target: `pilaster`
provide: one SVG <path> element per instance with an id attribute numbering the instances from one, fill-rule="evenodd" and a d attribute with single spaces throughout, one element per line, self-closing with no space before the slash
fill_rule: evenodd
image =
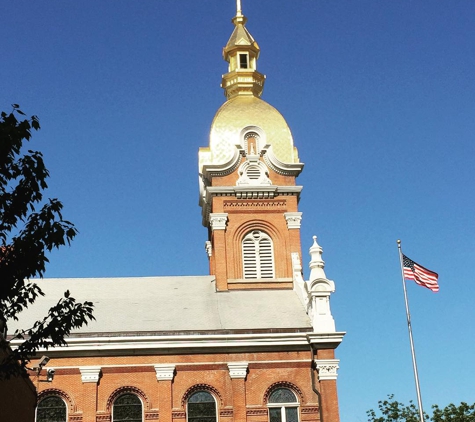
<path id="1" fill-rule="evenodd" d="M 216 280 L 216 289 L 219 291 L 227 290 L 227 260 L 226 251 L 225 232 L 228 219 L 228 213 L 210 213 L 210 225 L 212 232 L 212 242 L 214 255 L 213 257 Z"/>
<path id="2" fill-rule="evenodd" d="M 322 398 L 322 405 L 323 419 L 327 421 L 338 422 L 339 420 L 339 411 L 337 389 L 337 371 L 339 367 L 339 360 L 334 358 L 334 350 L 326 350 L 318 352 L 319 359 L 314 360 L 318 372 L 318 376 Z"/>
<path id="3" fill-rule="evenodd" d="M 158 383 L 158 392 L 159 400 L 160 420 L 168 421 L 172 421 L 172 409 L 173 405 L 172 400 L 172 383 L 175 373 L 175 364 L 155 364 L 154 367 L 156 372 L 156 376 Z"/>
<path id="4" fill-rule="evenodd" d="M 83 422 L 95 422 L 96 420 L 97 407 L 98 383 L 100 378 L 101 372 L 101 366 L 86 366 L 84 367 L 79 367 L 81 378 L 83 384 L 83 388 L 82 386 L 84 400 L 83 407 Z"/>
<path id="5" fill-rule="evenodd" d="M 229 373 L 231 380 L 232 385 L 233 403 L 233 422 L 246 422 L 246 389 L 245 380 L 247 375 L 248 367 L 248 362 L 233 362 L 228 364 Z"/>

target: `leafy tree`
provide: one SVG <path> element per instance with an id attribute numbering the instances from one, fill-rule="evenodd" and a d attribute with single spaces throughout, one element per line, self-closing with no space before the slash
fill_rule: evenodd
<path id="1" fill-rule="evenodd" d="M 394 399 L 394 395 L 389 395 L 387 400 L 378 401 L 379 415 L 372 409 L 367 412 L 368 422 L 420 422 L 419 413 L 418 409 L 411 400 L 408 406 Z M 439 422 L 475 422 L 475 404 L 469 405 L 463 402 L 458 406 L 451 404 L 442 409 L 437 405 L 432 406 L 433 413 L 430 415 L 424 413 L 424 417 L 426 421 Z"/>
<path id="2" fill-rule="evenodd" d="M 44 164 L 42 154 L 37 151 L 26 150 L 24 143 L 30 140 L 32 131 L 40 128 L 39 120 L 35 115 L 28 119 L 15 103 L 10 113 L 1 112 L 0 117 L 0 329 L 5 335 L 7 322 L 12 319 L 17 320 L 20 312 L 35 302 L 38 296 L 44 294 L 32 278 L 42 278 L 48 261 L 46 254 L 54 249 L 70 243 L 77 233 L 74 225 L 62 217 L 62 203 L 56 199 L 43 200 L 43 192 L 47 187 L 46 179 L 50 175 Z M 14 374 L 25 373 L 24 368 L 38 349 L 67 344 L 65 340 L 73 328 L 79 328 L 93 318 L 93 304 L 89 302 L 77 303 L 67 290 L 62 298 L 49 311 L 45 316 L 31 327 L 15 331 L 7 338 L 0 336 L 0 356 L 7 356 L 0 361 L 0 378 Z M 11 340 L 21 340 L 21 344 L 11 352 L 10 347 Z"/>

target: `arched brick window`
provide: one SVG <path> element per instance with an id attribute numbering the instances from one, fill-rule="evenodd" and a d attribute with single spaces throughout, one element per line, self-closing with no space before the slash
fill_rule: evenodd
<path id="1" fill-rule="evenodd" d="M 187 422 L 217 422 L 217 410 L 216 401 L 214 397 L 207 391 L 197 391 L 188 398 L 187 405 Z"/>
<path id="2" fill-rule="evenodd" d="M 117 397 L 114 401 L 112 408 L 112 422 L 143 422 L 143 407 L 142 402 L 138 396 L 134 394 L 130 393 L 126 393 Z"/>
<path id="3" fill-rule="evenodd" d="M 62 398 L 58 396 L 51 395 L 44 398 L 40 400 L 37 407 L 36 418 L 36 422 L 67 422 L 67 408 L 66 404 Z"/>
<path id="4" fill-rule="evenodd" d="M 279 387 L 273 390 L 269 396 L 267 405 L 269 409 L 269 422 L 299 422 L 299 404 L 296 396 L 289 388 Z"/>
<path id="5" fill-rule="evenodd" d="M 265 232 L 258 230 L 254 230 L 245 236 L 242 242 L 243 270 L 243 275 L 244 279 L 274 278 L 274 263 L 273 244 L 272 240 Z"/>

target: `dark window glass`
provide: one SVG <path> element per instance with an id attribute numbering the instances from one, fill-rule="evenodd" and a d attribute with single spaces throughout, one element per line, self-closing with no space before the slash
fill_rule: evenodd
<path id="1" fill-rule="evenodd" d="M 189 398 L 188 403 L 188 422 L 216 422 L 216 404 L 214 399 L 212 395 L 205 391 L 200 391 L 195 393 Z"/>
<path id="2" fill-rule="evenodd" d="M 270 422 L 280 422 L 282 421 L 281 414 L 281 409 L 280 407 L 278 408 L 270 408 L 269 410 L 270 418 Z"/>
<path id="3" fill-rule="evenodd" d="M 277 388 L 270 394 L 268 402 L 269 410 L 270 422 L 283 422 L 285 419 L 285 422 L 299 422 L 298 413 L 298 407 L 290 403 L 297 403 L 297 399 L 294 393 L 290 390 L 286 388 Z"/>
<path id="4" fill-rule="evenodd" d="M 298 422 L 298 409 L 295 407 L 287 407 L 285 408 L 286 416 L 286 422 Z"/>
<path id="5" fill-rule="evenodd" d="M 40 401 L 37 407 L 37 413 L 36 422 L 66 422 L 67 414 L 67 410 L 66 405 L 62 398 L 55 396 L 51 396 L 45 398 Z"/>
<path id="6" fill-rule="evenodd" d="M 121 422 L 125 421 L 130 422 L 143 422 L 142 413 L 142 403 L 140 399 L 134 394 L 123 394 L 117 398 L 114 402 L 113 407 L 113 422 Z"/>
<path id="7" fill-rule="evenodd" d="M 239 58 L 240 68 L 247 69 L 248 67 L 248 58 L 246 54 L 239 54 Z"/>
<path id="8" fill-rule="evenodd" d="M 269 403 L 290 403 L 297 402 L 296 398 L 293 392 L 286 388 L 279 388 L 275 390 L 274 390 L 270 396 L 269 399 Z"/>

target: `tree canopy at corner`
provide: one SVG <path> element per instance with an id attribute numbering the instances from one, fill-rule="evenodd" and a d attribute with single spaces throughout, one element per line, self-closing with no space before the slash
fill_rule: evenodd
<path id="1" fill-rule="evenodd" d="M 394 399 L 394 395 L 389 395 L 387 400 L 378 402 L 378 413 L 372 409 L 367 412 L 368 422 L 420 422 L 419 412 L 415 404 L 411 401 L 406 405 Z M 475 404 L 469 405 L 464 402 L 457 406 L 452 403 L 441 409 L 438 405 L 432 405 L 432 415 L 424 414 L 425 421 L 440 422 L 475 422 Z"/>
<path id="2" fill-rule="evenodd" d="M 0 348 L 7 357 L 0 361 L 0 378 L 21 372 L 38 349 L 67 344 L 65 338 L 69 335 L 72 329 L 80 327 L 93 318 L 93 306 L 91 302 L 77 303 L 67 290 L 58 301 L 41 320 L 35 322 L 33 326 L 18 330 L 5 336 L 9 320 L 18 318 L 20 312 L 34 303 L 38 296 L 43 294 L 39 286 L 30 279 L 42 278 L 48 261 L 47 254 L 53 249 L 70 243 L 77 233 L 74 225 L 62 217 L 62 203 L 56 199 L 43 200 L 43 192 L 47 187 L 46 179 L 50 175 L 44 164 L 42 155 L 39 151 L 26 150 L 24 143 L 30 140 L 32 131 L 40 128 L 38 117 L 27 118 L 15 103 L 10 113 L 1 112 L 0 117 L 0 329 Z M 16 341 L 16 347 L 10 350 L 11 341 Z"/>

